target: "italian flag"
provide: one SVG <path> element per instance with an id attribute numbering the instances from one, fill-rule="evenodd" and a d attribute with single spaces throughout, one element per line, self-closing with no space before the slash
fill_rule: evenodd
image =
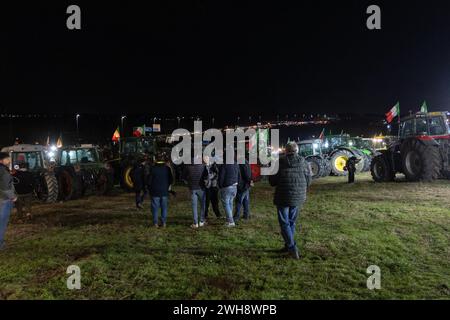
<path id="1" fill-rule="evenodd" d="M 118 142 L 120 140 L 120 136 L 119 127 L 117 127 L 117 128 L 113 134 L 112 139 L 113 142 Z"/>
<path id="2" fill-rule="evenodd" d="M 388 123 L 391 123 L 395 117 L 397 117 L 400 113 L 400 106 L 399 102 L 387 113 L 386 114 L 386 119 Z"/>
<path id="3" fill-rule="evenodd" d="M 145 125 L 138 127 L 134 127 L 133 130 L 133 136 L 138 137 L 144 136 L 145 134 Z"/>

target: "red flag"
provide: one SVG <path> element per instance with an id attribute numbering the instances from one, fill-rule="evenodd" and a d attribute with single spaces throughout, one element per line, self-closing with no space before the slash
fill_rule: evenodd
<path id="1" fill-rule="evenodd" d="M 120 136 L 119 127 L 118 127 L 113 134 L 112 139 L 113 142 L 118 142 L 120 140 Z"/>
<path id="2" fill-rule="evenodd" d="M 319 137 L 320 140 L 324 140 L 325 136 L 325 129 L 323 129 Z"/>

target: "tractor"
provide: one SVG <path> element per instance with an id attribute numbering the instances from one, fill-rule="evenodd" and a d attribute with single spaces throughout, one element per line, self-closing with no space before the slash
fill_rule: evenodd
<path id="1" fill-rule="evenodd" d="M 79 198 L 86 194 L 106 195 L 113 187 L 113 177 L 112 168 L 106 163 L 102 161 L 98 148 L 90 144 L 85 144 L 78 146 L 69 146 L 58 149 L 55 161 L 56 161 L 55 172 L 59 186 L 59 199 L 65 201 Z"/>
<path id="2" fill-rule="evenodd" d="M 379 155 L 372 160 L 371 171 L 373 179 L 377 182 L 385 182 L 394 181 L 396 173 L 403 173 L 408 181 L 416 182 L 417 181 L 429 182 L 441 178 L 450 178 L 450 112 L 432 112 L 428 113 L 418 113 L 402 119 L 399 128 L 399 138 L 388 146 L 387 150 L 381 150 Z"/>
<path id="3" fill-rule="evenodd" d="M 298 143 L 299 149 L 299 154 L 306 159 L 306 160 L 310 165 L 313 179 L 317 179 L 323 177 L 329 176 L 331 173 L 331 164 L 327 156 L 322 153 L 322 140 L 318 139 L 313 140 L 308 140 L 302 141 Z"/>
<path id="4" fill-rule="evenodd" d="M 11 165 L 10 170 L 14 173 L 16 166 L 25 165 L 29 171 L 33 174 L 35 182 L 34 183 L 34 191 L 37 198 L 44 203 L 54 203 L 57 201 L 59 189 L 57 180 L 52 167 L 47 162 L 45 158 L 45 147 L 40 145 L 18 144 L 13 146 L 3 148 L 1 152 L 6 152 L 10 154 L 11 160 Z"/>
<path id="5" fill-rule="evenodd" d="M 121 138 L 119 145 L 118 155 L 115 160 L 111 160 L 110 164 L 114 169 L 117 174 L 115 176 L 123 189 L 127 191 L 132 191 L 134 187 L 133 176 L 133 170 L 136 165 L 147 157 L 150 159 L 154 158 L 156 147 L 156 142 L 153 136 L 143 136 L 139 137 L 129 137 Z"/>

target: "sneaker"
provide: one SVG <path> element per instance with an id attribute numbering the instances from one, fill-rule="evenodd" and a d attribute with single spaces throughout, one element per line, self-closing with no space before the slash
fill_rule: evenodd
<path id="1" fill-rule="evenodd" d="M 162 228 L 166 228 L 166 224 L 164 222 L 161 226 Z"/>
<path id="2" fill-rule="evenodd" d="M 199 223 L 199 227 L 203 227 L 206 226 L 207 222 L 206 224 L 206 220 L 205 222 L 201 222 Z"/>
<path id="3" fill-rule="evenodd" d="M 233 222 L 231 223 L 229 222 L 224 225 L 227 227 L 234 227 L 237 225 Z"/>
<path id="4" fill-rule="evenodd" d="M 156 228 L 159 228 L 159 225 L 158 224 L 154 224 L 155 229 Z"/>
<path id="5" fill-rule="evenodd" d="M 197 224 L 192 224 L 191 227 L 193 229 L 198 229 L 199 227 L 199 225 Z"/>

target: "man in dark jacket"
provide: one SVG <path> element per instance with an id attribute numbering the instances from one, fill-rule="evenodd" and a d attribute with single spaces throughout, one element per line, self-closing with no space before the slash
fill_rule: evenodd
<path id="1" fill-rule="evenodd" d="M 243 206 L 244 215 L 243 216 L 245 220 L 249 219 L 250 217 L 249 203 L 250 199 L 250 189 L 252 181 L 252 177 L 251 170 L 249 163 L 248 164 L 247 160 L 245 164 L 239 164 L 240 176 L 240 180 L 237 189 L 236 203 L 236 207 L 234 219 L 236 223 L 240 219 L 240 215 L 241 207 Z"/>
<path id="2" fill-rule="evenodd" d="M 240 173 L 238 164 L 234 163 L 235 164 L 224 164 L 220 166 L 219 171 L 219 178 L 218 182 L 220 190 L 220 195 L 222 203 L 226 212 L 227 220 L 226 227 L 235 227 L 235 224 L 233 216 L 233 203 L 237 193 L 237 187 L 239 183 L 240 179 Z"/>
<path id="3" fill-rule="evenodd" d="M 210 203 L 212 206 L 212 208 L 217 218 L 221 217 L 219 206 L 218 191 L 218 179 L 219 171 L 218 167 L 216 163 L 211 163 L 209 156 L 204 156 L 205 169 L 203 175 L 202 179 L 204 184 L 205 198 L 205 218 L 208 218 L 208 214 Z"/>
<path id="4" fill-rule="evenodd" d="M 13 178 L 9 172 L 10 158 L 8 153 L 0 152 L 0 251 L 4 246 L 4 237 L 9 220 L 10 215 L 13 205 L 17 198 L 15 191 L 13 182 Z"/>
<path id="5" fill-rule="evenodd" d="M 29 172 L 27 168 L 27 164 L 23 163 L 19 165 L 19 169 L 15 171 L 13 175 L 16 179 L 15 188 L 16 192 L 18 195 L 18 199 L 15 204 L 17 211 L 18 218 L 23 218 L 24 210 L 25 209 L 28 218 L 31 218 L 31 210 L 33 198 L 34 186 L 34 179 L 33 174 Z"/>
<path id="6" fill-rule="evenodd" d="M 354 156 L 352 156 L 347 162 L 346 166 L 345 166 L 344 170 L 348 171 L 348 183 L 351 184 L 355 182 L 356 164 L 360 162 L 361 160 Z"/>
<path id="7" fill-rule="evenodd" d="M 296 221 L 302 206 L 306 200 L 307 189 L 310 185 L 312 180 L 311 175 L 311 170 L 306 160 L 298 155 L 298 145 L 294 142 L 290 142 L 286 148 L 286 155 L 280 158 L 279 163 L 279 170 L 277 174 L 269 178 L 270 184 L 276 187 L 274 197 L 274 203 L 277 207 L 279 224 L 280 224 L 281 231 L 285 244 L 283 251 L 289 252 L 294 259 L 299 259 L 298 249 L 295 240 L 295 231 Z"/>
<path id="8" fill-rule="evenodd" d="M 189 188 L 191 195 L 192 206 L 193 216 L 193 223 L 190 228 L 196 229 L 205 225 L 205 208 L 206 200 L 204 188 L 204 184 L 202 179 L 204 172 L 205 168 L 205 164 L 189 164 L 185 166 L 183 174 L 183 179 L 187 184 Z M 198 203 L 200 203 L 200 218 L 199 220 L 198 213 Z"/>
<path id="9" fill-rule="evenodd" d="M 168 206 L 169 191 L 170 187 L 174 180 L 171 168 L 169 166 L 165 161 L 164 157 L 161 153 L 156 156 L 156 162 L 152 167 L 150 173 L 148 177 L 148 189 L 150 193 L 151 197 L 151 208 L 153 219 L 153 224 L 155 227 L 159 227 L 158 221 L 159 219 L 158 217 L 159 209 L 161 209 L 161 213 L 162 227 L 166 227 Z"/>

